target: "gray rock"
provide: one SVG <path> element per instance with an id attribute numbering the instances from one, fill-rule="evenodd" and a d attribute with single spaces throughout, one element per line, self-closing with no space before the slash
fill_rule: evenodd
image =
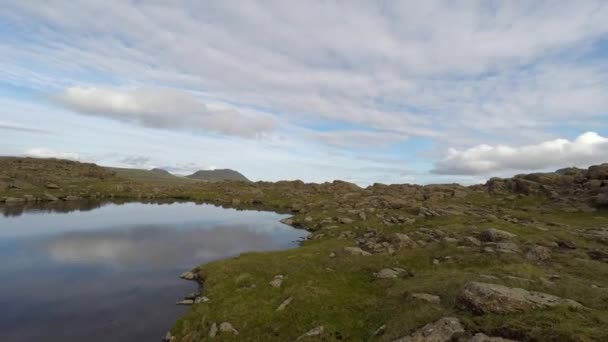
<path id="1" fill-rule="evenodd" d="M 49 193 L 45 192 L 44 195 L 43 199 L 49 201 L 57 201 L 60 199 L 55 196 Z"/>
<path id="2" fill-rule="evenodd" d="M 385 268 L 376 273 L 374 273 L 374 277 L 378 279 L 382 279 L 397 278 L 402 272 L 399 271 L 395 269 Z"/>
<path id="3" fill-rule="evenodd" d="M 196 275 L 193 272 L 189 271 L 185 271 L 187 272 L 183 272 L 180 276 L 181 279 L 188 280 L 194 280 L 196 279 Z"/>
<path id="4" fill-rule="evenodd" d="M 481 246 L 481 242 L 476 238 L 471 236 L 467 236 L 463 238 L 461 242 L 463 245 L 470 246 L 479 247 Z"/>
<path id="5" fill-rule="evenodd" d="M 433 303 L 437 304 L 441 301 L 439 296 L 434 295 L 426 293 L 414 293 L 410 295 L 413 298 L 431 303 Z"/>
<path id="6" fill-rule="evenodd" d="M 208 302 L 211 300 L 208 297 L 204 296 L 199 296 L 201 297 L 197 297 L 194 301 L 195 304 L 204 303 Z"/>
<path id="7" fill-rule="evenodd" d="M 588 230 L 582 235 L 586 238 L 590 240 L 597 241 L 606 244 L 608 244 L 608 229 L 604 228 L 600 229 L 594 229 Z"/>
<path id="8" fill-rule="evenodd" d="M 276 311 L 282 311 L 292 302 L 293 298 L 294 297 L 290 297 L 285 300 L 277 307 Z"/>
<path id="9" fill-rule="evenodd" d="M 304 334 L 298 337 L 297 340 L 300 340 L 309 337 L 316 337 L 322 335 L 324 332 L 324 327 L 322 326 L 318 326 L 310 330 Z"/>
<path id="10" fill-rule="evenodd" d="M 45 185 L 46 188 L 49 189 L 60 189 L 60 187 L 56 184 L 51 182 L 47 182 Z"/>
<path id="11" fill-rule="evenodd" d="M 518 341 L 507 339 L 500 337 L 491 337 L 482 333 L 478 333 L 468 340 L 468 342 L 518 342 Z"/>
<path id="12" fill-rule="evenodd" d="M 5 200 L 6 203 L 19 203 L 27 201 L 23 198 L 11 197 L 6 197 Z"/>
<path id="13" fill-rule="evenodd" d="M 163 341 L 168 342 L 170 342 L 171 341 L 173 337 L 170 331 L 168 331 L 165 336 L 164 335 Z"/>
<path id="14" fill-rule="evenodd" d="M 516 237 L 516 235 L 506 231 L 497 229 L 491 228 L 480 233 L 479 239 L 482 241 L 487 242 L 498 242 L 500 241 L 509 240 L 515 237 Z"/>
<path id="15" fill-rule="evenodd" d="M 69 195 L 64 198 L 65 201 L 74 201 L 81 200 L 81 197 L 79 196 L 73 195 Z"/>
<path id="16" fill-rule="evenodd" d="M 410 335 L 396 340 L 393 342 L 450 342 L 456 335 L 465 333 L 464 327 L 457 318 L 449 317 L 444 317 L 432 323 L 430 323 L 419 329 Z"/>
<path id="17" fill-rule="evenodd" d="M 347 217 L 341 217 L 338 219 L 338 223 L 339 222 L 343 224 L 350 224 L 354 222 L 353 220 Z"/>
<path id="18" fill-rule="evenodd" d="M 230 333 L 234 335 L 239 335 L 239 332 L 233 327 L 231 323 L 227 322 L 222 322 L 219 326 L 219 332 L 224 333 Z"/>
<path id="19" fill-rule="evenodd" d="M 361 249 L 362 248 L 356 247 L 345 247 L 344 250 L 345 251 L 352 255 L 371 256 L 372 254 Z"/>
<path id="20" fill-rule="evenodd" d="M 551 250 L 548 248 L 543 246 L 537 245 L 535 245 L 530 248 L 526 254 L 526 258 L 529 260 L 536 262 L 542 262 L 550 259 L 551 257 Z"/>
<path id="21" fill-rule="evenodd" d="M 284 277 L 283 275 L 276 275 L 273 280 L 269 282 L 269 285 L 274 288 L 278 288 L 281 287 Z"/>
<path id="22" fill-rule="evenodd" d="M 457 302 L 460 308 L 471 310 L 475 314 L 498 313 L 496 314 L 523 312 L 530 311 L 536 309 L 562 305 L 577 308 L 582 308 L 581 304 L 569 299 L 565 299 L 545 293 L 528 291 L 520 288 L 510 288 L 502 285 L 476 282 L 469 282 L 462 288 L 457 297 Z"/>
<path id="23" fill-rule="evenodd" d="M 194 304 L 194 300 L 192 299 L 184 299 L 175 303 L 177 304 L 175 305 L 190 305 Z"/>
<path id="24" fill-rule="evenodd" d="M 211 338 L 215 338 L 218 332 L 218 327 L 216 323 L 215 322 L 211 325 L 208 336 Z"/>
<path id="25" fill-rule="evenodd" d="M 495 249 L 496 247 L 496 252 L 501 253 L 512 254 L 516 254 L 521 252 L 517 244 L 510 242 L 500 242 L 496 244 Z"/>
<path id="26" fill-rule="evenodd" d="M 391 242 L 395 244 L 399 247 L 412 248 L 417 247 L 417 243 L 408 236 L 407 234 L 403 233 L 394 233 L 389 238 Z"/>

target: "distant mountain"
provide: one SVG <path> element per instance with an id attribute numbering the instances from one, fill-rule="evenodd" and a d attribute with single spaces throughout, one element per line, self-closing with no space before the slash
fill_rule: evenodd
<path id="1" fill-rule="evenodd" d="M 211 182 L 218 182 L 226 180 L 240 181 L 251 182 L 245 176 L 238 172 L 230 169 L 218 169 L 214 170 L 201 170 L 197 171 L 193 174 L 185 177 L 189 178 Z"/>
<path id="2" fill-rule="evenodd" d="M 172 175 L 171 173 L 166 170 L 159 168 L 154 168 L 150 171 L 160 175 Z"/>

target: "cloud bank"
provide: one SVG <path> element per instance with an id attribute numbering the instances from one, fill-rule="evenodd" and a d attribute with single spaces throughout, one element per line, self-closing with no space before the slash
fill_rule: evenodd
<path id="1" fill-rule="evenodd" d="M 181 129 L 195 131 L 209 131 L 223 134 L 251 138 L 272 132 L 275 127 L 275 120 L 270 116 L 246 116 L 233 109 L 211 109 L 190 93 L 171 89 L 161 89 L 145 88 L 125 89 L 90 87 L 70 87 L 54 98 L 56 102 L 78 113 L 99 116 L 117 120 L 132 122 L 148 127 L 168 129 Z"/>
<path id="2" fill-rule="evenodd" d="M 83 161 L 83 159 L 78 153 L 57 151 L 47 148 L 32 148 L 25 151 L 23 155 L 27 157 L 38 158 L 50 158 L 65 159 L 77 161 Z"/>
<path id="3" fill-rule="evenodd" d="M 608 160 L 608 139 L 594 132 L 586 132 L 573 140 L 561 139 L 546 141 L 536 145 L 528 145 L 516 147 L 504 145 L 478 145 L 465 150 L 449 149 L 445 157 L 436 163 L 432 172 L 438 174 L 461 175 L 469 175 L 490 174 L 494 172 L 503 172 L 507 170 L 518 170 L 523 171 L 540 170 L 573 165 L 583 166 Z"/>

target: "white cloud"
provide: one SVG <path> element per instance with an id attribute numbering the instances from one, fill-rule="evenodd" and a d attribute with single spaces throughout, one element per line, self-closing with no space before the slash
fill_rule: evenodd
<path id="1" fill-rule="evenodd" d="M 596 163 L 608 162 L 608 139 L 594 132 L 586 132 L 572 141 L 565 139 L 557 139 L 543 142 L 539 144 L 514 147 L 503 145 L 492 146 L 488 145 L 479 145 L 465 150 L 449 149 L 447 155 L 435 164 L 434 173 L 441 174 L 465 175 L 488 174 L 495 172 L 502 172 L 506 170 L 520 170 L 524 171 L 535 170 L 544 170 L 552 168 L 568 166 L 585 166 Z"/>
<path id="2" fill-rule="evenodd" d="M 390 132 L 374 131 L 326 131 L 311 133 L 312 137 L 328 145 L 339 147 L 355 147 L 364 148 L 385 147 L 391 144 L 407 139 L 408 137 Z"/>
<path id="3" fill-rule="evenodd" d="M 50 158 L 65 159 L 77 161 L 83 161 L 83 159 L 78 153 L 68 152 L 62 152 L 53 150 L 48 148 L 41 147 L 39 148 L 32 148 L 25 151 L 23 155 L 27 157 L 40 158 Z"/>
<path id="4" fill-rule="evenodd" d="M 177 128 L 195 131 L 211 131 L 223 134 L 247 137 L 254 137 L 272 132 L 275 127 L 275 120 L 270 116 L 246 116 L 232 109 L 211 109 L 190 93 L 169 89 L 148 89 L 144 88 L 126 89 L 101 88 L 96 87 L 69 87 L 55 98 L 56 102 L 79 113 L 95 115 L 125 121 L 134 122 L 148 127 L 173 129 Z"/>

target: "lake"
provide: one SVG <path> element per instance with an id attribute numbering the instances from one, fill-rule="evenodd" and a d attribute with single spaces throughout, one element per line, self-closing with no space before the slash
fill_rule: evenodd
<path id="1" fill-rule="evenodd" d="M 178 278 L 181 273 L 203 263 L 240 254 L 246 251 L 260 251 L 284 249 L 296 246 L 298 241 L 307 235 L 306 231 L 294 229 L 279 222 L 285 216 L 270 212 L 244 211 L 190 203 L 154 204 L 134 203 L 114 204 L 59 202 L 42 207 L 0 206 L 0 331 L 2 341 L 160 341 L 173 323 L 188 308 L 174 304 L 185 295 L 197 290 L 196 284 Z"/>

